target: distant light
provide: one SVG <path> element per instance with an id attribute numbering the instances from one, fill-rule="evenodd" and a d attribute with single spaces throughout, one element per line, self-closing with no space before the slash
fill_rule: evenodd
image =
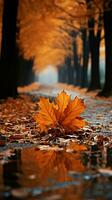
<path id="1" fill-rule="evenodd" d="M 50 65 L 49 64 L 47 68 L 46 66 L 46 69 L 39 73 L 38 77 L 38 81 L 43 84 L 53 84 L 58 82 L 58 74 L 56 68 Z"/>

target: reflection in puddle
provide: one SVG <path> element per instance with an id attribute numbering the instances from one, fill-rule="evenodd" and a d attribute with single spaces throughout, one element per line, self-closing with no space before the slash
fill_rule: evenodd
<path id="1" fill-rule="evenodd" d="M 100 151 L 97 146 L 93 146 L 89 151 L 73 152 L 67 152 L 63 150 L 55 151 L 57 150 L 39 150 L 34 148 L 14 149 L 11 154 L 6 153 L 0 154 L 0 199 L 33 199 L 56 200 L 60 199 L 65 200 L 71 200 L 75 199 L 79 200 L 86 199 L 112 199 L 112 174 L 104 174 L 99 172 L 98 169 L 103 168 L 103 169 L 109 167 L 111 170 L 112 166 L 112 149 L 107 149 L 105 146 L 104 149 Z M 1 161 L 6 160 L 3 162 Z"/>

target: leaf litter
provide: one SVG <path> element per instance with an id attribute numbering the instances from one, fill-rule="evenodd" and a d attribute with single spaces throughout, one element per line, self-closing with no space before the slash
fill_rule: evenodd
<path id="1" fill-rule="evenodd" d="M 111 151 L 112 147 L 112 105 L 110 101 L 106 100 L 91 98 L 85 98 L 86 106 L 86 110 L 82 116 L 88 121 L 88 124 L 84 127 L 76 131 L 67 130 L 63 131 L 59 126 L 55 127 L 49 128 L 47 134 L 44 130 L 41 134 L 40 129 L 37 123 L 33 117 L 38 111 L 38 101 L 33 101 L 33 99 L 38 99 L 34 97 L 26 95 L 22 95 L 16 99 L 9 99 L 0 102 L 0 162 L 2 165 L 8 162 L 11 162 L 10 158 L 15 154 L 14 149 L 20 149 L 30 144 L 35 147 L 35 151 L 37 151 L 38 158 L 38 162 L 40 162 L 40 166 L 42 167 L 42 163 L 45 164 L 50 158 L 49 156 L 54 155 L 53 161 L 55 164 L 58 157 L 56 157 L 62 153 L 64 161 L 67 152 L 67 160 L 72 159 L 72 153 L 83 155 L 84 153 L 86 156 L 91 158 L 91 155 L 97 159 L 99 158 L 99 166 L 93 166 L 93 168 L 90 172 L 82 173 L 78 173 L 74 171 L 69 171 L 70 176 L 78 177 L 86 181 L 95 179 L 99 177 L 106 176 L 112 176 L 112 170 L 111 166 L 106 168 L 107 164 L 107 153 L 105 152 Z M 27 197 L 31 191 L 30 192 L 25 188 L 19 189 L 12 189 L 11 192 L 14 197 L 23 198 Z M 102 153 L 102 165 L 100 163 L 101 151 Z M 31 177 L 35 176 L 35 174 L 30 174 Z M 42 188 L 42 193 L 44 190 Z M 92 170 L 95 168 L 95 171 Z M 39 157 L 41 160 L 39 161 Z M 39 193 L 39 191 L 35 190 Z M 43 168 L 44 171 L 44 165 Z M 48 189 L 51 190 L 51 188 Z"/>
<path id="2" fill-rule="evenodd" d="M 86 111 L 82 116 L 87 119 L 88 123 L 84 128 L 81 128 L 79 123 L 79 131 L 76 127 L 73 129 L 67 129 L 65 125 L 64 133 L 62 126 L 55 126 L 47 127 L 47 134 L 45 129 L 41 134 L 39 125 L 35 122 L 34 116 L 38 116 L 41 114 L 41 119 L 43 113 L 41 113 L 37 114 L 39 106 L 40 105 L 39 101 L 33 101 L 33 97 L 28 95 L 22 95 L 16 99 L 9 98 L 0 103 L 0 145 L 1 147 L 10 143 L 30 143 L 40 145 L 51 145 L 49 146 L 56 145 L 61 146 L 68 141 L 74 141 L 79 143 L 83 143 L 88 146 L 93 145 L 97 143 L 100 145 L 107 145 L 112 146 L 112 133 L 111 135 L 112 127 L 112 123 L 111 118 L 112 120 L 111 112 L 112 108 L 110 102 L 106 102 L 101 100 L 96 100 L 92 98 L 86 99 L 87 104 L 86 105 Z M 67 104 L 69 108 L 70 103 L 72 104 L 73 100 L 68 104 L 69 99 L 69 95 L 63 92 L 61 92 L 57 97 L 55 101 L 57 104 L 53 104 L 52 102 L 48 102 L 50 106 L 54 106 L 56 115 L 53 123 L 57 121 L 63 125 L 62 119 L 66 119 L 66 115 L 67 109 L 69 114 L 70 107 L 68 110 Z M 84 110 L 85 106 L 81 108 L 82 104 L 81 100 L 74 98 L 75 101 L 79 102 L 79 114 Z M 73 112 L 70 119 L 68 115 L 67 125 L 71 127 L 71 120 L 75 112 Z M 40 102 L 45 101 L 49 101 L 43 98 Z M 62 144 L 61 142 L 62 137 L 64 141 Z M 83 121 L 82 117 L 79 122 Z M 44 116 L 46 117 L 49 124 L 48 117 Z M 60 106 L 57 108 L 56 106 Z M 66 111 L 65 113 L 64 115 L 64 111 Z M 77 113 L 76 109 L 75 110 Z M 43 126 L 43 121 L 42 124 Z M 66 126 L 66 121 L 65 124 Z M 45 127 L 45 123 L 44 126 Z"/>

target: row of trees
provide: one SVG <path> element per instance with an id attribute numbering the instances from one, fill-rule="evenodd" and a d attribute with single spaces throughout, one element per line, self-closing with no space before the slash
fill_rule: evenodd
<path id="1" fill-rule="evenodd" d="M 111 57 L 112 53 L 112 41 L 111 37 L 112 29 L 111 23 L 112 17 L 112 0 L 93 0 L 84 0 L 80 1 L 76 0 L 51 0 L 47 1 L 33 0 L 35 1 L 27 0 L 3 0 L 2 29 L 1 55 L 0 62 L 1 71 L 0 84 L 0 99 L 9 96 L 15 96 L 17 93 L 17 78 L 19 67 L 18 68 L 19 50 L 26 59 L 34 60 L 34 71 L 42 70 L 47 64 L 52 64 L 58 67 L 64 63 L 67 67 L 68 79 L 68 83 L 74 83 L 83 87 L 88 87 L 87 75 L 89 55 L 91 59 L 91 78 L 89 88 L 90 90 L 100 89 L 99 58 L 100 58 L 99 52 L 102 35 L 101 33 L 104 29 L 105 51 L 105 57 L 106 61 L 105 70 L 106 68 L 105 77 L 105 81 L 102 92 L 98 95 L 110 96 L 112 88 L 112 61 Z M 62 72 L 59 72 L 60 80 Z"/>
<path id="2" fill-rule="evenodd" d="M 104 39 L 105 53 L 105 81 L 103 87 L 103 89 L 98 94 L 98 95 L 103 96 L 110 96 L 112 93 L 112 61 L 111 57 L 112 53 L 112 41 L 111 37 L 112 31 L 112 2 L 111 0 L 105 1 L 100 1 L 96 0 L 96 1 L 87 0 L 85 1 L 87 8 L 86 18 L 87 22 L 85 26 L 85 24 L 80 25 L 79 30 L 75 29 L 74 30 L 73 38 L 75 34 L 75 39 L 76 39 L 77 35 L 81 38 L 82 42 L 82 54 L 78 54 L 77 48 L 81 44 L 77 43 L 74 39 L 73 44 L 73 53 L 72 58 L 66 59 L 65 62 L 64 69 L 60 67 L 59 70 L 59 81 L 64 82 L 65 82 L 77 85 L 81 87 L 88 87 L 88 90 L 92 90 L 101 89 L 100 64 L 100 54 L 101 40 Z M 89 57 L 90 59 L 91 70 L 90 73 L 90 82 L 88 82 L 88 73 Z M 104 35 L 102 37 L 102 31 Z M 74 18 L 73 14 L 71 17 Z"/>

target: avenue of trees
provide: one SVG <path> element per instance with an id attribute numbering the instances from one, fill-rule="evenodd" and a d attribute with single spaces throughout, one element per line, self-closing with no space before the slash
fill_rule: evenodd
<path id="1" fill-rule="evenodd" d="M 38 72 L 45 68 L 49 63 L 58 68 L 59 78 L 59 82 L 64 82 L 92 90 L 100 89 L 99 96 L 110 96 L 112 93 L 112 37 L 112 0 L 48 0 L 0 0 L 0 37 L 1 44 L 0 69 L 0 98 L 5 98 L 9 96 L 15 97 L 17 93 L 18 75 L 22 76 L 23 73 L 29 74 L 31 68 L 26 66 L 32 65 L 35 72 Z M 100 65 L 100 49 L 102 40 L 104 40 L 105 54 L 105 80 L 103 87 L 101 86 Z M 90 81 L 88 81 L 88 68 L 89 62 L 91 66 L 90 75 Z M 24 70 L 23 71 L 22 66 L 25 66 Z"/>

